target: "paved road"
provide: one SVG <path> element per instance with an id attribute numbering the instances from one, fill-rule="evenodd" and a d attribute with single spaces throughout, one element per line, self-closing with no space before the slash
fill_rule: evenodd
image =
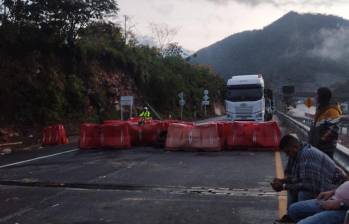
<path id="1" fill-rule="evenodd" d="M 30 224 L 45 223 L 91 223 L 164 224 L 196 223 L 204 224 L 209 223 L 256 224 L 271 223 L 278 216 L 278 197 L 269 187 L 269 183 L 275 175 L 275 157 L 274 152 L 216 152 L 212 153 L 194 152 L 167 152 L 161 149 L 143 147 L 120 151 L 113 150 L 74 151 L 0 169 L 0 223 L 26 223 Z M 52 154 L 73 149 L 67 145 L 64 149 L 56 148 L 1 158 L 1 165 L 24 159 Z"/>

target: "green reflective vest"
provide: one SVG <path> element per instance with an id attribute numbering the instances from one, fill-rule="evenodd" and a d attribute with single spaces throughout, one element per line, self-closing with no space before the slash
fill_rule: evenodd
<path id="1" fill-rule="evenodd" d="M 142 111 L 140 115 L 139 116 L 143 118 L 147 119 L 151 118 L 150 112 L 148 111 Z"/>

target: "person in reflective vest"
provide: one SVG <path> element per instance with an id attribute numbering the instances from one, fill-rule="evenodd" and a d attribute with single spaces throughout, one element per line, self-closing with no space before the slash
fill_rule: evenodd
<path id="1" fill-rule="evenodd" d="M 139 122 L 140 125 L 142 125 L 147 121 L 152 119 L 151 116 L 151 114 L 148 108 L 148 107 L 145 106 L 143 110 L 140 114 L 139 117 L 142 119 Z"/>

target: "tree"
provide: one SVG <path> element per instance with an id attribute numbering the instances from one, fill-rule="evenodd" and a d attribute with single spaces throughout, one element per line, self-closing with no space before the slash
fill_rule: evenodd
<path id="1" fill-rule="evenodd" d="M 163 52 L 163 51 L 169 43 L 171 43 L 178 32 L 178 29 L 176 28 L 171 28 L 166 24 L 159 24 L 151 23 L 150 26 L 152 33 L 153 36 L 157 43 L 159 49 L 162 54 Z"/>
<path id="2" fill-rule="evenodd" d="M 9 9 L 8 16 L 8 20 L 20 26 L 24 24 L 32 25 L 39 29 L 53 32 L 58 35 L 62 35 L 68 43 L 68 44 L 73 45 L 79 30 L 88 26 L 92 22 L 96 20 L 103 20 L 106 16 L 117 13 L 118 9 L 118 6 L 115 0 L 35 0 L 4 0 L 5 7 Z"/>
<path id="3" fill-rule="evenodd" d="M 181 57 L 183 54 L 183 48 L 176 42 L 174 43 L 169 43 L 165 49 L 163 51 L 163 56 L 166 57 Z"/>
<path id="4" fill-rule="evenodd" d="M 4 0 L 0 0 L 0 18 L 1 22 L 0 20 L 1 24 L 0 25 L 3 23 L 6 17 L 6 8 L 4 4 Z"/>

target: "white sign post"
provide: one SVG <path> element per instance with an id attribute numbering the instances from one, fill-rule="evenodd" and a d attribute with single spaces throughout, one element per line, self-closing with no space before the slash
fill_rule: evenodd
<path id="1" fill-rule="evenodd" d="M 202 106 L 204 106 L 204 112 L 206 117 L 207 115 L 207 108 L 205 107 L 209 106 L 210 102 L 209 99 L 210 99 L 208 95 L 209 91 L 208 90 L 204 90 L 204 94 L 202 102 Z"/>
<path id="2" fill-rule="evenodd" d="M 185 103 L 184 97 L 184 93 L 182 92 L 181 91 L 178 95 L 180 99 L 179 102 L 179 104 L 181 108 L 181 121 L 183 118 L 183 110 Z"/>
<path id="3" fill-rule="evenodd" d="M 121 96 L 120 100 L 121 116 L 121 120 L 123 120 L 123 107 L 126 106 L 130 106 L 130 117 L 132 117 L 133 105 L 134 101 L 134 97 L 132 96 Z"/>

